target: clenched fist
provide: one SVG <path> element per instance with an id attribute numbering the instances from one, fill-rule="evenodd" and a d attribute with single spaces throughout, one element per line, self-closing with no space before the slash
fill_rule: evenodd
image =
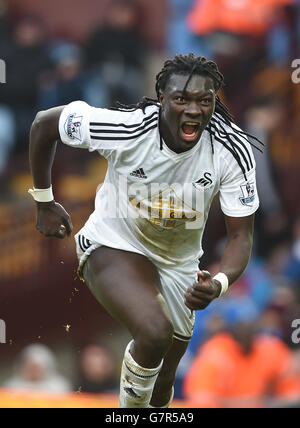
<path id="1" fill-rule="evenodd" d="M 40 231 L 44 235 L 47 237 L 54 237 L 62 239 L 67 235 L 69 236 L 72 232 L 73 226 L 69 215 L 65 209 L 58 203 L 54 201 L 50 202 L 37 202 L 37 206 L 38 210 L 37 212 L 36 229 Z"/>
<path id="2" fill-rule="evenodd" d="M 212 277 L 208 271 L 200 271 L 197 273 L 198 277 L 198 282 L 195 282 L 192 286 L 188 288 L 185 294 L 185 304 L 189 309 L 194 310 L 202 310 L 206 308 L 210 303 L 220 295 L 221 291 L 221 286 L 220 282 L 212 278 Z"/>

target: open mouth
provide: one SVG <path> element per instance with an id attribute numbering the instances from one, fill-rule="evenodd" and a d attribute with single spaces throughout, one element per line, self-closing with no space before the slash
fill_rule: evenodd
<path id="1" fill-rule="evenodd" d="M 192 141 L 198 136 L 200 128 L 200 123 L 198 122 L 184 122 L 181 127 L 181 135 L 184 140 L 188 141 Z"/>

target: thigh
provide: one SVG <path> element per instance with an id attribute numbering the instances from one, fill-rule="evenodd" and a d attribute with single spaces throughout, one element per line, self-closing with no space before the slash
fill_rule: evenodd
<path id="1" fill-rule="evenodd" d="M 159 292 L 160 282 L 159 276 L 156 267 L 145 257 L 138 254 L 101 246 L 94 251 L 88 258 L 83 269 L 83 277 L 89 288 L 101 305 L 116 319 L 128 328 L 133 337 L 135 337 L 141 326 L 155 324 L 165 318 L 165 314 L 162 306 Z"/>
<path id="2" fill-rule="evenodd" d="M 192 336 L 195 318 L 195 313 L 188 308 L 185 304 L 185 295 L 186 289 L 192 285 L 196 281 L 197 277 L 198 263 L 194 262 L 187 265 L 181 266 L 175 266 L 166 268 L 159 266 L 158 269 L 160 276 L 163 296 L 168 306 L 174 328 L 174 338 L 183 341 L 189 342 Z"/>

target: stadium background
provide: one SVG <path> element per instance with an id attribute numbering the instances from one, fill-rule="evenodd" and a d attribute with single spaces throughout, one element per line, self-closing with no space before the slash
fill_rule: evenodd
<path id="1" fill-rule="evenodd" d="M 50 3 L 34 0 L 0 0 L 0 58 L 6 61 L 6 83 L 0 85 L 0 317 L 6 324 L 6 344 L 0 344 L 0 388 L 12 377 L 21 352 L 28 344 L 37 343 L 46 345 L 54 352 L 60 372 L 71 382 L 73 391 L 78 391 L 79 363 L 83 349 L 90 344 L 98 344 L 108 349 L 114 356 L 116 378 L 128 336 L 99 306 L 76 276 L 76 262 L 73 238 L 62 241 L 42 237 L 35 229 L 35 206 L 26 190 L 32 186 L 28 163 L 28 140 L 30 124 L 39 110 L 81 99 L 98 106 L 111 106 L 113 101 L 134 102 L 144 95 L 154 96 L 154 79 L 165 58 L 179 52 L 203 54 L 217 61 L 227 83 L 221 95 L 240 125 L 263 140 L 267 146 L 263 155 L 256 153 L 261 204 L 256 220 L 254 252 L 251 265 L 227 299 L 234 308 L 237 323 L 241 313 L 255 314 L 265 332 L 281 337 L 291 350 L 300 376 L 299 348 L 292 340 L 291 320 L 300 318 L 300 303 L 298 287 L 300 282 L 300 148 L 299 144 L 300 84 L 292 80 L 292 61 L 300 57 L 300 7 L 298 1 L 280 0 L 256 2 L 261 18 L 251 23 L 217 16 L 219 0 L 207 0 L 214 12 L 200 10 L 201 1 L 185 0 L 148 0 L 127 1 L 126 7 L 119 1 L 111 8 L 112 0 L 54 0 Z M 106 166 L 104 161 L 95 155 L 59 145 L 52 175 L 55 196 L 71 214 L 75 233 L 93 209 L 93 200 L 97 185 L 103 181 Z M 213 205 L 205 237 L 204 247 L 206 252 L 200 266 L 213 270 L 219 258 L 225 231 L 217 200 Z M 220 313 L 216 307 L 216 312 L 198 320 L 195 336 L 188 355 L 177 374 L 179 384 L 199 345 L 219 328 Z M 7 402 L 6 390 L 2 389 L 2 404 Z M 176 396 L 184 398 L 179 385 Z M 225 324 L 227 315 L 221 314 Z"/>

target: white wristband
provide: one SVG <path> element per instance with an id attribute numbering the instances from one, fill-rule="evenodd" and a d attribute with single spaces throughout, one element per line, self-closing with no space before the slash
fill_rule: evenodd
<path id="1" fill-rule="evenodd" d="M 35 189 L 29 189 L 28 191 L 34 199 L 35 201 L 40 202 L 50 202 L 54 200 L 54 198 L 52 190 L 52 184 L 49 188 L 45 189 L 39 189 L 33 188 Z"/>
<path id="2" fill-rule="evenodd" d="M 225 273 L 219 272 L 218 274 L 213 277 L 213 278 L 221 283 L 221 291 L 219 297 L 220 297 L 227 292 L 229 286 L 229 282 L 228 278 Z"/>

